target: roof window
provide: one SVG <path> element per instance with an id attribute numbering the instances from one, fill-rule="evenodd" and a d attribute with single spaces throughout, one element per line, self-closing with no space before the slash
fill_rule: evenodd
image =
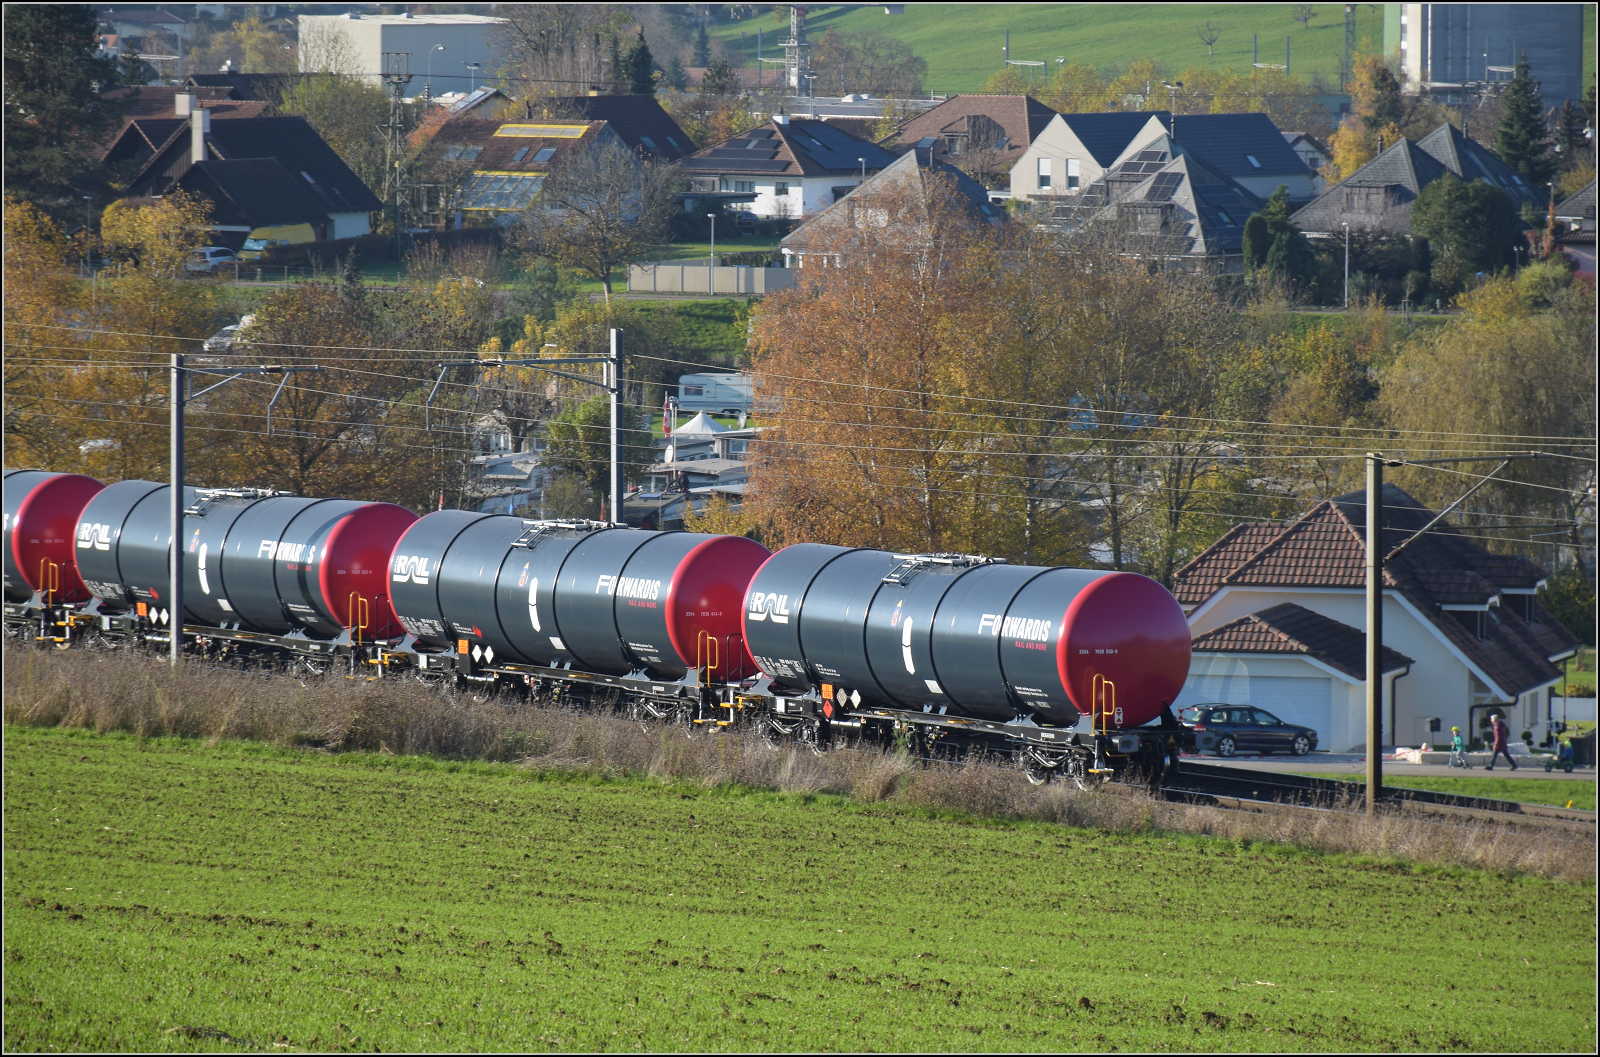
<path id="1" fill-rule="evenodd" d="M 522 147 L 515 151 L 511 159 L 513 163 L 521 162 L 529 152 L 530 147 Z"/>
<path id="2" fill-rule="evenodd" d="M 915 145 L 917 149 L 927 149 L 933 147 L 938 141 L 938 136 L 929 135 L 921 138 Z"/>
<path id="3" fill-rule="evenodd" d="M 640 142 L 648 149 L 653 151 L 657 149 L 656 144 L 647 136 L 640 135 Z"/>
<path id="4" fill-rule="evenodd" d="M 1246 159 L 1254 168 L 1258 169 L 1262 168 L 1262 166 L 1258 159 L 1253 155 L 1249 155 L 1245 155 Z"/>
<path id="5" fill-rule="evenodd" d="M 548 162 L 555 154 L 557 149 L 553 147 L 541 147 L 535 154 L 531 160 L 535 163 L 541 163 Z"/>
<path id="6" fill-rule="evenodd" d="M 681 147 L 671 135 L 666 136 L 667 141 L 671 146 L 675 148 Z"/>
<path id="7" fill-rule="evenodd" d="M 1215 214 L 1222 224 L 1226 226 L 1232 226 L 1234 223 L 1227 212 L 1221 209 L 1216 209 Z"/>

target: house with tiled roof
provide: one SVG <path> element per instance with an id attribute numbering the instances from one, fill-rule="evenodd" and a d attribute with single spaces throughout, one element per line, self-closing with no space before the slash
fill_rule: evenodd
<path id="1" fill-rule="evenodd" d="M 1175 575 L 1174 593 L 1186 612 L 1193 638 L 1193 662 L 1179 706 L 1216 701 L 1260 707 L 1287 721 L 1315 728 L 1322 748 L 1359 751 L 1365 745 L 1365 494 L 1353 493 L 1318 504 L 1294 522 L 1245 524 L 1234 528 Z M 1575 653 L 1580 642 L 1536 601 L 1546 573 L 1519 556 L 1490 553 L 1445 520 L 1418 536 L 1435 514 L 1392 484 L 1383 490 L 1384 553 L 1408 545 L 1384 564 L 1383 743 L 1407 745 L 1440 740 L 1429 723 L 1478 731 L 1492 712 L 1501 712 L 1515 731 L 1546 732 L 1549 697 L 1562 676 L 1557 663 Z"/>
<path id="2" fill-rule="evenodd" d="M 1290 216 L 1291 222 L 1309 236 L 1331 236 L 1342 232 L 1346 223 L 1351 230 L 1406 235 L 1411 233 L 1411 208 L 1422 189 L 1448 172 L 1465 181 L 1481 181 L 1504 191 L 1519 210 L 1525 204 L 1544 205 L 1540 189 L 1533 188 L 1494 154 L 1447 123 L 1417 141 L 1401 138 L 1367 164 Z"/>
<path id="3" fill-rule="evenodd" d="M 1009 183 L 1008 172 L 1057 115 L 1055 110 L 1028 96 L 965 94 L 954 96 L 904 122 L 890 142 L 897 152 L 916 147 L 932 151 L 936 160 L 962 168 L 990 189 L 1005 189 Z"/>
<path id="4" fill-rule="evenodd" d="M 493 219 L 533 207 L 546 176 L 569 159 L 608 144 L 627 146 L 606 121 L 504 121 L 466 116 L 449 121 L 439 129 L 430 145 L 448 162 L 457 163 L 466 173 L 454 197 L 453 209 Z M 633 151 L 625 154 L 636 167 L 643 162 Z"/>
<path id="5" fill-rule="evenodd" d="M 1009 191 L 1012 198 L 1023 199 L 1076 194 L 1102 177 L 1128 146 L 1148 125 L 1154 112 L 1109 112 L 1080 114 L 1054 114 L 1010 169 Z"/>
<path id="6" fill-rule="evenodd" d="M 210 121 L 267 116 L 270 106 L 265 101 L 240 99 L 230 88 L 184 89 L 156 86 L 107 90 L 106 98 L 128 100 L 120 129 L 95 149 L 95 160 L 108 165 L 142 164 L 174 138 L 186 132 L 192 112 L 200 108 L 208 112 Z"/>
<path id="7" fill-rule="evenodd" d="M 947 192 L 946 202 L 954 207 L 963 222 L 974 227 L 998 227 L 1006 217 L 1002 208 L 991 203 L 983 186 L 953 165 L 938 161 L 930 150 L 915 147 L 872 176 L 851 194 L 807 220 L 779 242 L 786 268 L 805 268 L 808 256 L 837 266 L 863 238 L 876 243 L 888 239 L 928 239 L 930 207 L 939 191 Z"/>
<path id="8" fill-rule="evenodd" d="M 1555 206 L 1555 219 L 1565 229 L 1556 240 L 1562 251 L 1576 266 L 1579 274 L 1593 277 L 1596 273 L 1596 182 L 1591 179 L 1590 183 Z"/>
<path id="9" fill-rule="evenodd" d="M 870 175 L 892 164 L 896 155 L 871 142 L 855 136 L 828 122 L 795 118 L 779 114 L 765 124 L 690 155 L 680 163 L 694 193 L 734 192 L 754 195 L 748 210 L 762 217 L 796 219 L 816 213 L 844 197 Z"/>

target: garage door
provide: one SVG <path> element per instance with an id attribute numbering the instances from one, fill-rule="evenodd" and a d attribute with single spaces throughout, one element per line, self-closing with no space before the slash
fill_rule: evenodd
<path id="1" fill-rule="evenodd" d="M 1252 705 L 1266 710 L 1285 722 L 1309 727 L 1317 731 L 1319 748 L 1330 749 L 1332 679 L 1325 677 L 1306 678 L 1249 676 L 1241 675 L 1191 675 L 1177 702 L 1177 708 L 1204 702 L 1221 702 Z"/>

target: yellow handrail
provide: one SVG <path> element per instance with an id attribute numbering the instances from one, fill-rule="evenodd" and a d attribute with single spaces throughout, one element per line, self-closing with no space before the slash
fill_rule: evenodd
<path id="1" fill-rule="evenodd" d="M 1092 722 L 1092 731 L 1097 733 L 1110 728 L 1116 710 L 1115 701 L 1115 683 L 1097 672 L 1093 677 L 1091 696 Z"/>
<path id="2" fill-rule="evenodd" d="M 59 564 L 54 562 L 47 557 L 42 557 L 40 561 L 39 576 L 40 587 L 46 605 L 50 604 L 55 593 L 59 592 Z"/>
<path id="3" fill-rule="evenodd" d="M 354 644 L 359 645 L 361 641 L 361 632 L 369 627 L 370 618 L 369 601 L 357 591 L 352 591 L 347 606 L 347 618 L 351 620 L 351 626 L 354 633 Z"/>

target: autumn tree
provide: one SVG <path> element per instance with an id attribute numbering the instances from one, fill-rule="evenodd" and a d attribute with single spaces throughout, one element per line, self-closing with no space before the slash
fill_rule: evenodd
<path id="1" fill-rule="evenodd" d="M 522 214 L 515 236 L 533 255 L 549 259 L 600 282 L 607 300 L 611 297 L 615 273 L 662 243 L 668 237 L 674 178 L 669 171 L 639 159 L 613 136 L 573 155 L 545 177 L 534 208 Z"/>

